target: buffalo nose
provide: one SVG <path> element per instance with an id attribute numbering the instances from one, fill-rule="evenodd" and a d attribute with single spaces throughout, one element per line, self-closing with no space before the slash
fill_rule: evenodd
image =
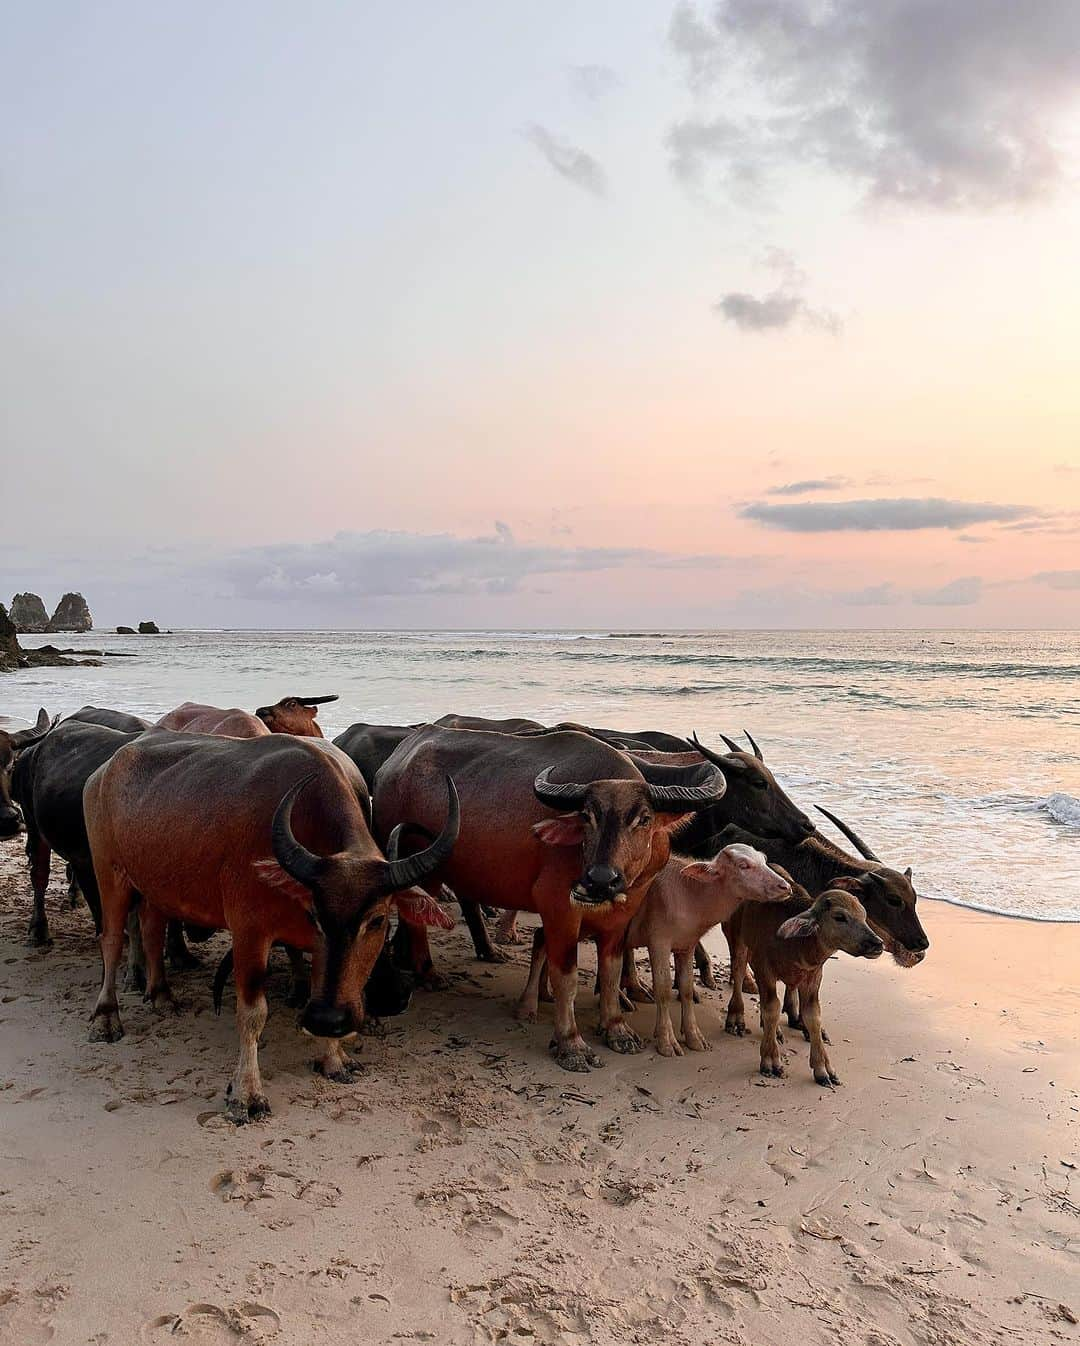
<path id="1" fill-rule="evenodd" d="M 590 888 L 608 890 L 617 886 L 621 881 L 621 875 L 619 870 L 611 866 L 602 864 L 591 866 L 586 872 L 585 879 Z"/>
<path id="2" fill-rule="evenodd" d="M 357 1026 L 351 1010 L 311 1000 L 306 1007 L 301 1017 L 300 1025 L 303 1030 L 317 1037 L 340 1038 L 356 1031 Z"/>
<path id="3" fill-rule="evenodd" d="M 930 946 L 928 938 L 923 935 L 912 941 L 908 947 L 913 951 L 921 952 L 927 950 Z"/>
<path id="4" fill-rule="evenodd" d="M 875 936 L 863 940 L 862 949 L 862 955 L 868 957 L 878 957 L 884 950 L 884 942 Z"/>
<path id="5" fill-rule="evenodd" d="M 20 810 L 12 805 L 2 805 L 0 809 L 0 836 L 13 836 L 21 830 L 22 824 L 22 816 Z"/>

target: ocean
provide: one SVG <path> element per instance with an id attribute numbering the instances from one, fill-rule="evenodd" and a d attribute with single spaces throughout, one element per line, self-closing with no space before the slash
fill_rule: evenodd
<path id="1" fill-rule="evenodd" d="M 339 694 L 341 700 L 320 709 L 320 721 L 329 738 L 354 722 L 413 723 L 449 712 L 529 716 L 545 722 L 567 719 L 628 730 L 663 729 L 683 736 L 693 731 L 722 750 L 719 734 L 753 733 L 779 779 L 804 808 L 821 802 L 854 827 L 883 859 L 901 868 L 911 864 L 918 892 L 969 907 L 1041 920 L 1080 921 L 1080 632 L 485 632 L 184 631 L 152 638 L 95 633 L 54 639 L 77 648 L 104 648 L 135 656 L 106 659 L 102 668 L 35 669 L 0 678 L 0 712 L 32 719 L 40 705 L 65 714 L 86 703 L 120 708 L 153 718 L 186 699 L 250 709 L 289 694 Z"/>

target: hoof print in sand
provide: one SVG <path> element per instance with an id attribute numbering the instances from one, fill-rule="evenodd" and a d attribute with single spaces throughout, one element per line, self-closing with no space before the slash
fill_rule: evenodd
<path id="1" fill-rule="evenodd" d="M 149 1323 L 143 1334 L 144 1340 L 152 1342 L 171 1337 L 203 1343 L 218 1343 L 235 1342 L 239 1337 L 252 1344 L 271 1341 L 280 1331 L 281 1323 L 279 1315 L 267 1306 L 252 1302 L 243 1302 L 233 1306 L 221 1306 L 210 1303 L 197 1303 L 190 1305 L 180 1314 L 171 1313 L 158 1316 Z"/>

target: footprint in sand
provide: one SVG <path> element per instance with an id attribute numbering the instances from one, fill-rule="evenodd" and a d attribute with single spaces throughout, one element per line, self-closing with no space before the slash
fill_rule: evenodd
<path id="1" fill-rule="evenodd" d="M 317 1209 L 329 1208 L 337 1205 L 341 1198 L 341 1190 L 336 1185 L 316 1180 L 306 1180 L 288 1171 L 260 1166 L 250 1170 L 222 1170 L 211 1180 L 211 1189 L 224 1201 L 242 1201 L 246 1206 L 255 1201 L 283 1198 L 298 1200 Z"/>
<path id="2" fill-rule="evenodd" d="M 272 1341 L 281 1329 L 281 1317 L 268 1306 L 248 1301 L 234 1305 L 222 1306 L 207 1302 L 190 1304 L 182 1313 L 171 1313 L 159 1315 L 148 1323 L 141 1334 L 144 1341 L 154 1342 L 172 1337 L 211 1345 L 217 1343 L 234 1343 L 241 1337 L 252 1344 Z"/>

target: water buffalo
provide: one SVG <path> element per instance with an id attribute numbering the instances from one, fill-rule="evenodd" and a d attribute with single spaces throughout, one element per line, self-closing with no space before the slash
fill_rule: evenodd
<path id="1" fill-rule="evenodd" d="M 450 713 L 435 721 L 435 725 L 439 727 L 514 734 L 545 729 L 538 721 L 517 717 L 495 719 Z"/>
<path id="2" fill-rule="evenodd" d="M 442 782 L 449 801 L 436 841 L 421 854 L 387 861 L 367 829 L 368 792 L 358 771 L 344 754 L 325 741 L 278 734 L 244 740 L 155 729 L 121 748 L 87 783 L 84 798 L 86 824 L 101 895 L 103 980 L 92 1018 L 91 1041 L 116 1041 L 122 1033 L 115 987 L 127 915 L 136 894 L 145 898 L 139 910 L 148 972 L 147 997 L 159 1012 L 176 1007 L 163 969 L 162 934 L 166 917 L 231 931 L 241 1054 L 228 1092 L 227 1115 L 238 1124 L 269 1112 L 259 1072 L 257 1046 L 267 1015 L 264 983 L 270 947 L 277 941 L 312 954 L 312 995 L 301 1017 L 301 1028 L 320 1039 L 318 1069 L 339 1082 L 351 1077 L 341 1042 L 356 1032 L 363 1018 L 362 992 L 383 945 L 392 902 L 405 919 L 427 919 L 426 894 L 415 903 L 407 891 L 445 863 L 458 833 L 458 803 L 452 780 Z"/>
<path id="3" fill-rule="evenodd" d="M 578 940 L 584 936 L 597 940 L 600 969 L 600 1027 L 607 1045 L 617 1051 L 638 1051 L 642 1044 L 621 1016 L 618 988 L 625 931 L 654 877 L 669 858 L 671 831 L 690 814 L 713 803 L 726 789 L 723 774 L 707 762 L 685 767 L 637 766 L 628 756 L 593 737 L 573 732 L 531 736 L 424 726 L 402 743 L 379 772 L 373 827 L 380 838 L 408 819 L 432 830 L 438 819 L 438 781 L 451 773 L 461 794 L 461 834 L 453 855 L 428 881 L 433 886 L 441 881 L 479 901 L 495 906 L 540 913 L 545 935 L 555 999 L 555 1056 L 563 1069 L 583 1071 L 602 1063 L 579 1034 L 574 1012 Z M 424 938 L 417 961 L 428 957 Z"/>
<path id="4" fill-rule="evenodd" d="M 401 742 L 412 734 L 418 726 L 386 726 L 357 723 L 352 725 L 333 740 L 334 744 L 347 754 L 361 772 L 370 792 L 374 794 L 376 773 Z"/>
<path id="5" fill-rule="evenodd" d="M 86 705 L 73 713 L 66 719 L 108 727 L 123 733 L 136 733 L 152 727 L 150 721 L 123 711 Z"/>
<path id="6" fill-rule="evenodd" d="M 174 731 L 225 736 L 239 738 L 256 738 L 268 736 L 272 732 L 264 721 L 255 715 L 238 708 L 225 709 L 199 703 L 185 702 L 164 715 L 156 722 L 156 726 Z"/>
<path id="7" fill-rule="evenodd" d="M 17 836 L 23 828 L 23 817 L 19 808 L 12 798 L 12 776 L 20 756 L 49 733 L 52 721 L 46 710 L 41 707 L 35 727 L 28 729 L 12 731 L 0 730 L 0 839 Z"/>
<path id="8" fill-rule="evenodd" d="M 321 729 L 316 720 L 317 706 L 338 700 L 337 694 L 315 697 L 286 697 L 274 705 L 257 708 L 255 714 L 272 732 L 292 734 L 298 736 L 323 737 Z"/>

